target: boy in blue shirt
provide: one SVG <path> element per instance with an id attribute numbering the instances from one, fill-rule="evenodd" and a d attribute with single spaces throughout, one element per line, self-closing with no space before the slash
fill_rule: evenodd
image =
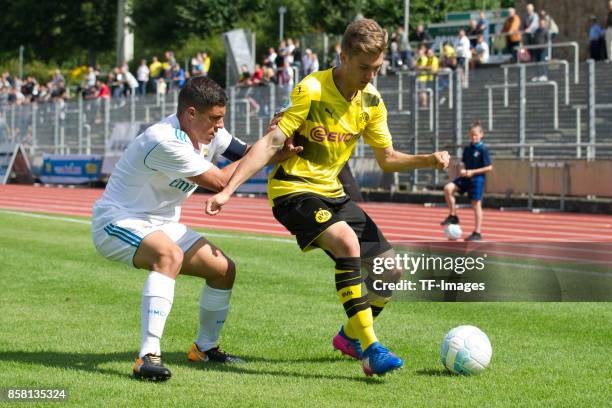
<path id="1" fill-rule="evenodd" d="M 469 133 L 472 142 L 464 148 L 462 160 L 465 168 L 461 170 L 459 177 L 444 186 L 445 199 L 449 207 L 449 215 L 440 225 L 459 224 L 459 219 L 456 214 L 456 203 L 454 195 L 457 191 L 460 194 L 467 192 L 475 215 L 475 228 L 473 232 L 465 241 L 477 241 L 482 240 L 481 229 L 483 217 L 482 208 L 482 195 L 484 190 L 485 180 L 485 174 L 493 169 L 490 158 L 488 149 L 482 141 L 484 134 L 481 124 L 477 121 L 471 125 Z"/>

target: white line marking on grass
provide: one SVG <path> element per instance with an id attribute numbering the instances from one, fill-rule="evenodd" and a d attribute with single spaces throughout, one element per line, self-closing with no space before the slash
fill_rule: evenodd
<path id="1" fill-rule="evenodd" d="M 612 274 L 604 272 L 596 271 L 580 270 L 565 268 L 524 264 L 516 262 L 508 262 L 487 260 L 488 265 L 489 264 L 528 269 L 536 269 L 559 272 L 586 274 L 594 276 L 603 276 L 612 277 Z M 92 221 L 88 220 L 49 215 L 35 213 L 23 212 L 0 209 L 0 213 L 23 216 L 33 218 L 45 219 L 90 225 Z M 235 235 L 223 233 L 207 232 L 205 236 L 224 238 L 238 238 L 259 241 L 280 242 L 278 243 L 294 244 L 294 240 L 271 237 L 266 237 L 246 235 Z"/>
<path id="2" fill-rule="evenodd" d="M 57 216 L 34 213 L 14 211 L 8 210 L 0 209 L 0 213 L 23 216 L 32 218 L 47 219 L 51 220 L 69 222 L 81 224 L 90 225 L 92 221 L 82 219 Z M 236 238 L 259 241 L 263 241 L 276 242 L 288 244 L 295 244 L 295 240 L 281 238 L 244 235 L 236 235 L 224 233 L 210 232 L 205 232 L 204 237 L 232 238 Z"/>

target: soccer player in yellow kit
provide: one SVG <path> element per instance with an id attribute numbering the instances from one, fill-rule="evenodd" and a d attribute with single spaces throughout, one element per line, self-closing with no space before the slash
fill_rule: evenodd
<path id="1" fill-rule="evenodd" d="M 287 138 L 293 137 L 296 145 L 303 146 L 303 151 L 276 165 L 269 178 L 268 195 L 275 218 L 294 234 L 302 251 L 321 247 L 335 262 L 335 279 L 338 295 L 349 320 L 332 339 L 335 348 L 361 361 L 366 375 L 381 374 L 403 367 L 403 361 L 379 343 L 373 328 L 373 318 L 380 313 L 391 296 L 391 291 L 374 290 L 373 280 L 398 281 L 402 274 L 398 269 L 387 270 L 383 276 L 374 275 L 371 270 L 374 257 L 394 257 L 394 251 L 372 219 L 346 195 L 337 176 L 351 155 L 360 137 L 371 146 L 378 164 L 384 171 L 393 172 L 429 167 L 441 169 L 448 167 L 449 157 L 448 152 L 437 152 L 427 155 L 409 155 L 394 150 L 387 122 L 387 111 L 380 95 L 371 83 L 383 63 L 388 35 L 374 20 L 360 19 L 349 24 L 343 36 L 340 66 L 311 74 L 302 80 L 292 91 L 291 104 L 284 112 L 277 128 L 255 143 L 223 190 L 208 200 L 206 212 L 211 215 L 217 214 L 236 189 L 265 165 L 278 149 L 282 148 Z M 364 280 L 361 272 L 362 264 L 369 272 Z M 361 290 L 364 281 L 367 291 Z"/>

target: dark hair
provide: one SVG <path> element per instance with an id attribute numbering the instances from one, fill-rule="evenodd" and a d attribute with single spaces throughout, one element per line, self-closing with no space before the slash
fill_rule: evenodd
<path id="1" fill-rule="evenodd" d="M 194 107 L 198 112 L 202 112 L 213 106 L 225 106 L 227 103 L 227 97 L 225 92 L 214 80 L 201 76 L 196 76 L 188 79 L 179 94 L 177 111 L 179 114 L 183 112 L 190 106 Z"/>

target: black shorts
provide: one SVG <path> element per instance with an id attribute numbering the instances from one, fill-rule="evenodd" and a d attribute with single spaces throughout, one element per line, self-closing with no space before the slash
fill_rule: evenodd
<path id="1" fill-rule="evenodd" d="M 356 204 L 346 196 L 338 198 L 331 198 L 309 193 L 280 197 L 274 200 L 273 214 L 277 220 L 295 236 L 300 247 L 304 252 L 317 246 L 313 242 L 330 226 L 340 221 L 345 221 L 354 231 L 359 239 L 362 259 L 376 256 L 392 248 L 380 230 L 371 218 Z"/>

